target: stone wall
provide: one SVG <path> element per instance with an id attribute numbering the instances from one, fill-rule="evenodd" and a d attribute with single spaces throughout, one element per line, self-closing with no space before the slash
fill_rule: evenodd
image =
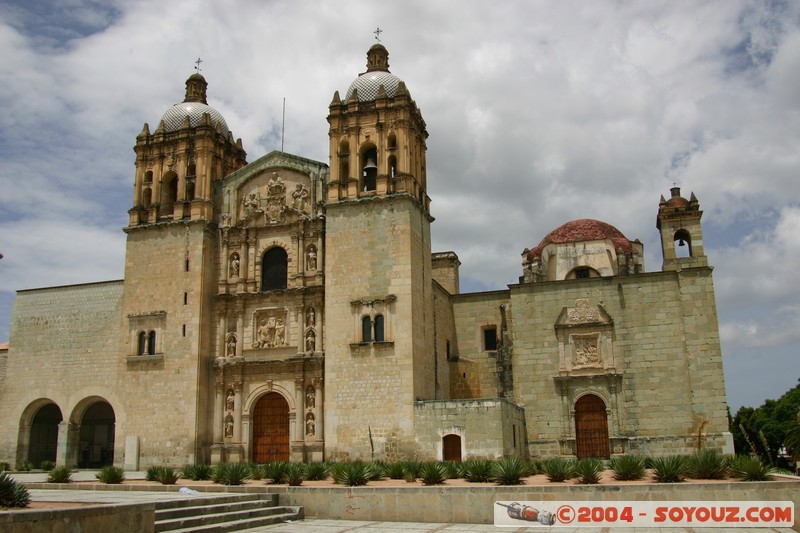
<path id="1" fill-rule="evenodd" d="M 154 532 L 155 514 L 155 503 L 141 503 L 139 504 L 125 504 L 94 506 L 64 509 L 30 510 L 0 513 L 0 530 L 9 533 L 36 533 L 45 531 L 53 533 L 80 532 L 107 532 L 150 533 Z"/>
<path id="2" fill-rule="evenodd" d="M 458 435 L 461 439 L 462 460 L 473 458 L 495 459 L 508 456 L 524 458 L 527 456 L 524 411 L 517 406 L 503 399 L 484 399 L 480 400 L 459 400 L 414 402 L 418 451 L 418 460 L 443 460 L 442 440 L 445 435 L 451 434 Z"/>

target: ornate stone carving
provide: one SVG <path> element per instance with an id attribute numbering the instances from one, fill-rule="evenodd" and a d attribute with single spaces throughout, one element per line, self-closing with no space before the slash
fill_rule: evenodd
<path id="1" fill-rule="evenodd" d="M 238 278 L 240 273 L 240 258 L 238 253 L 235 252 L 231 254 L 229 262 L 229 278 Z"/>
<path id="2" fill-rule="evenodd" d="M 573 358 L 574 366 L 599 366 L 601 363 L 601 357 L 599 352 L 597 336 L 575 336 L 573 339 Z"/>
<path id="3" fill-rule="evenodd" d="M 226 411 L 233 411 L 234 407 L 235 399 L 235 394 L 232 388 L 227 391 L 226 400 Z"/>
<path id="4" fill-rule="evenodd" d="M 312 244 L 307 247 L 306 270 L 317 270 L 317 253 L 316 246 Z"/>
<path id="5" fill-rule="evenodd" d="M 232 438 L 233 434 L 233 430 L 234 424 L 233 417 L 230 415 L 228 415 L 225 420 L 224 431 L 225 437 L 230 438 Z"/>
<path id="6" fill-rule="evenodd" d="M 286 205 L 286 188 L 282 179 L 274 172 L 267 186 L 267 190 L 268 194 L 266 210 L 265 211 L 267 219 L 270 223 L 276 223 L 282 221 Z"/>
<path id="7" fill-rule="evenodd" d="M 298 183 L 292 193 L 293 202 L 293 206 L 297 211 L 305 212 L 308 201 L 309 193 L 308 189 L 303 185 Z"/>
<path id="8" fill-rule="evenodd" d="M 283 309 L 269 309 L 257 312 L 254 316 L 254 321 L 255 329 L 253 339 L 253 348 L 257 349 L 264 348 L 269 348 L 285 346 L 287 343 L 285 313 Z"/>
<path id="9" fill-rule="evenodd" d="M 315 403 L 316 393 L 315 389 L 313 385 L 309 385 L 306 389 L 306 397 L 305 402 L 307 408 L 311 408 L 315 407 Z"/>
<path id="10" fill-rule="evenodd" d="M 314 326 L 315 324 L 315 311 L 313 307 L 309 307 L 306 313 L 306 322 L 307 326 Z"/>
<path id="11" fill-rule="evenodd" d="M 237 338 L 235 334 L 229 334 L 227 338 L 226 345 L 226 357 L 234 357 L 236 354 Z"/>
<path id="12" fill-rule="evenodd" d="M 305 350 L 309 352 L 315 351 L 316 347 L 316 335 L 314 329 L 310 329 L 306 332 L 305 339 Z"/>
<path id="13" fill-rule="evenodd" d="M 569 308 L 568 307 L 567 314 L 568 323 L 578 323 L 595 322 L 599 320 L 599 315 L 597 307 L 590 307 L 588 299 L 581 298 L 576 300 L 575 307 Z"/>
<path id="14" fill-rule="evenodd" d="M 306 416 L 306 436 L 315 436 L 315 418 L 313 413 L 308 413 Z"/>

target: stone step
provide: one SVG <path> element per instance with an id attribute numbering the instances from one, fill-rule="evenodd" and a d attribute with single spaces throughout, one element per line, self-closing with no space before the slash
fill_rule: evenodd
<path id="1" fill-rule="evenodd" d="M 173 532 L 190 531 L 234 531 L 293 520 L 303 519 L 302 507 L 281 507 L 277 505 L 277 494 L 261 494 L 235 494 L 213 497 L 201 497 L 161 502 L 156 504 L 154 531 L 157 533 L 167 531 Z"/>

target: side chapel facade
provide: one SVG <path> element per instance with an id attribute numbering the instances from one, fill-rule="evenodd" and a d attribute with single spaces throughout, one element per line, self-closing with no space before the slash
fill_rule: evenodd
<path id="1" fill-rule="evenodd" d="M 565 223 L 523 254 L 520 280 L 499 291 L 460 294 L 456 253 L 431 253 L 431 216 L 426 173 L 426 125 L 404 82 L 389 71 L 388 51 L 378 43 L 367 52 L 367 71 L 357 77 L 342 99 L 337 90 L 329 107 L 330 165 L 277 151 L 248 164 L 241 140 L 235 140 L 222 115 L 207 103 L 205 78 L 197 73 L 187 79 L 185 100 L 167 110 L 153 133 L 146 124 L 136 139 L 135 186 L 129 218 L 124 280 L 19 291 L 14 306 L 8 351 L 0 352 L 0 461 L 48 460 L 85 467 L 115 464 L 129 469 L 200 462 L 443 459 L 510 456 L 531 457 L 683 453 L 705 446 L 732 453 L 711 267 L 704 253 L 699 203 L 693 194 L 687 201 L 675 187 L 668 200 L 662 197 L 656 214 L 664 261 L 660 271 L 644 272 L 642 244 L 603 222 L 585 219 Z"/>

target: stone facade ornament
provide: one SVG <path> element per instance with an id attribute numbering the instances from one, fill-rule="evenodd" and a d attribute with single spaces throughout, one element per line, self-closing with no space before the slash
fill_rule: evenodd
<path id="1" fill-rule="evenodd" d="M 306 314 L 306 321 L 308 326 L 314 326 L 315 324 L 315 311 L 313 307 L 309 307 Z"/>
<path id="2" fill-rule="evenodd" d="M 307 254 L 306 269 L 309 270 L 317 270 L 317 254 L 315 245 L 310 245 L 307 250 Z"/>
<path id="3" fill-rule="evenodd" d="M 308 189 L 303 185 L 298 183 L 295 189 L 292 193 L 293 202 L 293 206 L 297 211 L 305 212 L 308 201 L 309 193 Z"/>
<path id="4" fill-rule="evenodd" d="M 597 366 L 601 364 L 601 359 L 597 344 L 598 340 L 596 336 L 590 337 L 577 337 L 573 339 L 574 353 L 574 362 L 575 366 Z"/>
<path id="5" fill-rule="evenodd" d="M 240 273 L 240 258 L 238 253 L 234 252 L 230 257 L 229 268 L 229 278 L 238 278 Z"/>
<path id="6" fill-rule="evenodd" d="M 271 309 L 258 312 L 254 315 L 254 322 L 255 328 L 252 345 L 254 349 L 281 347 L 287 345 L 286 332 L 286 322 L 284 318 L 285 312 L 279 309 Z"/>
<path id="7" fill-rule="evenodd" d="M 282 179 L 274 172 L 267 186 L 267 190 L 268 194 L 266 210 L 265 211 L 268 222 L 273 223 L 281 222 L 286 208 L 286 188 Z"/>
<path id="8" fill-rule="evenodd" d="M 230 414 L 226 418 L 224 427 L 224 431 L 225 437 L 230 438 L 234 437 L 233 436 L 233 429 L 234 425 L 233 418 Z"/>
<path id="9" fill-rule="evenodd" d="M 311 329 L 307 331 L 305 339 L 305 347 L 306 351 L 310 352 L 315 351 L 316 347 L 316 336 L 314 331 L 315 330 Z"/>
<path id="10" fill-rule="evenodd" d="M 599 320 L 599 315 L 596 307 L 590 307 L 588 299 L 581 298 L 576 300 L 575 307 L 568 308 L 568 323 L 578 323 L 595 322 Z"/>
<path id="11" fill-rule="evenodd" d="M 313 413 L 308 413 L 306 417 L 306 435 L 311 436 L 315 435 L 315 418 Z"/>
<path id="12" fill-rule="evenodd" d="M 306 388 L 306 400 L 305 398 L 307 408 L 311 408 L 315 407 L 315 402 L 316 394 L 314 386 L 311 385 Z"/>
<path id="13" fill-rule="evenodd" d="M 233 411 L 234 407 L 235 399 L 235 394 L 232 388 L 227 391 L 226 402 L 226 411 Z"/>
<path id="14" fill-rule="evenodd" d="M 226 346 L 226 357 L 234 357 L 236 354 L 237 339 L 235 334 L 230 334 L 227 339 Z"/>

